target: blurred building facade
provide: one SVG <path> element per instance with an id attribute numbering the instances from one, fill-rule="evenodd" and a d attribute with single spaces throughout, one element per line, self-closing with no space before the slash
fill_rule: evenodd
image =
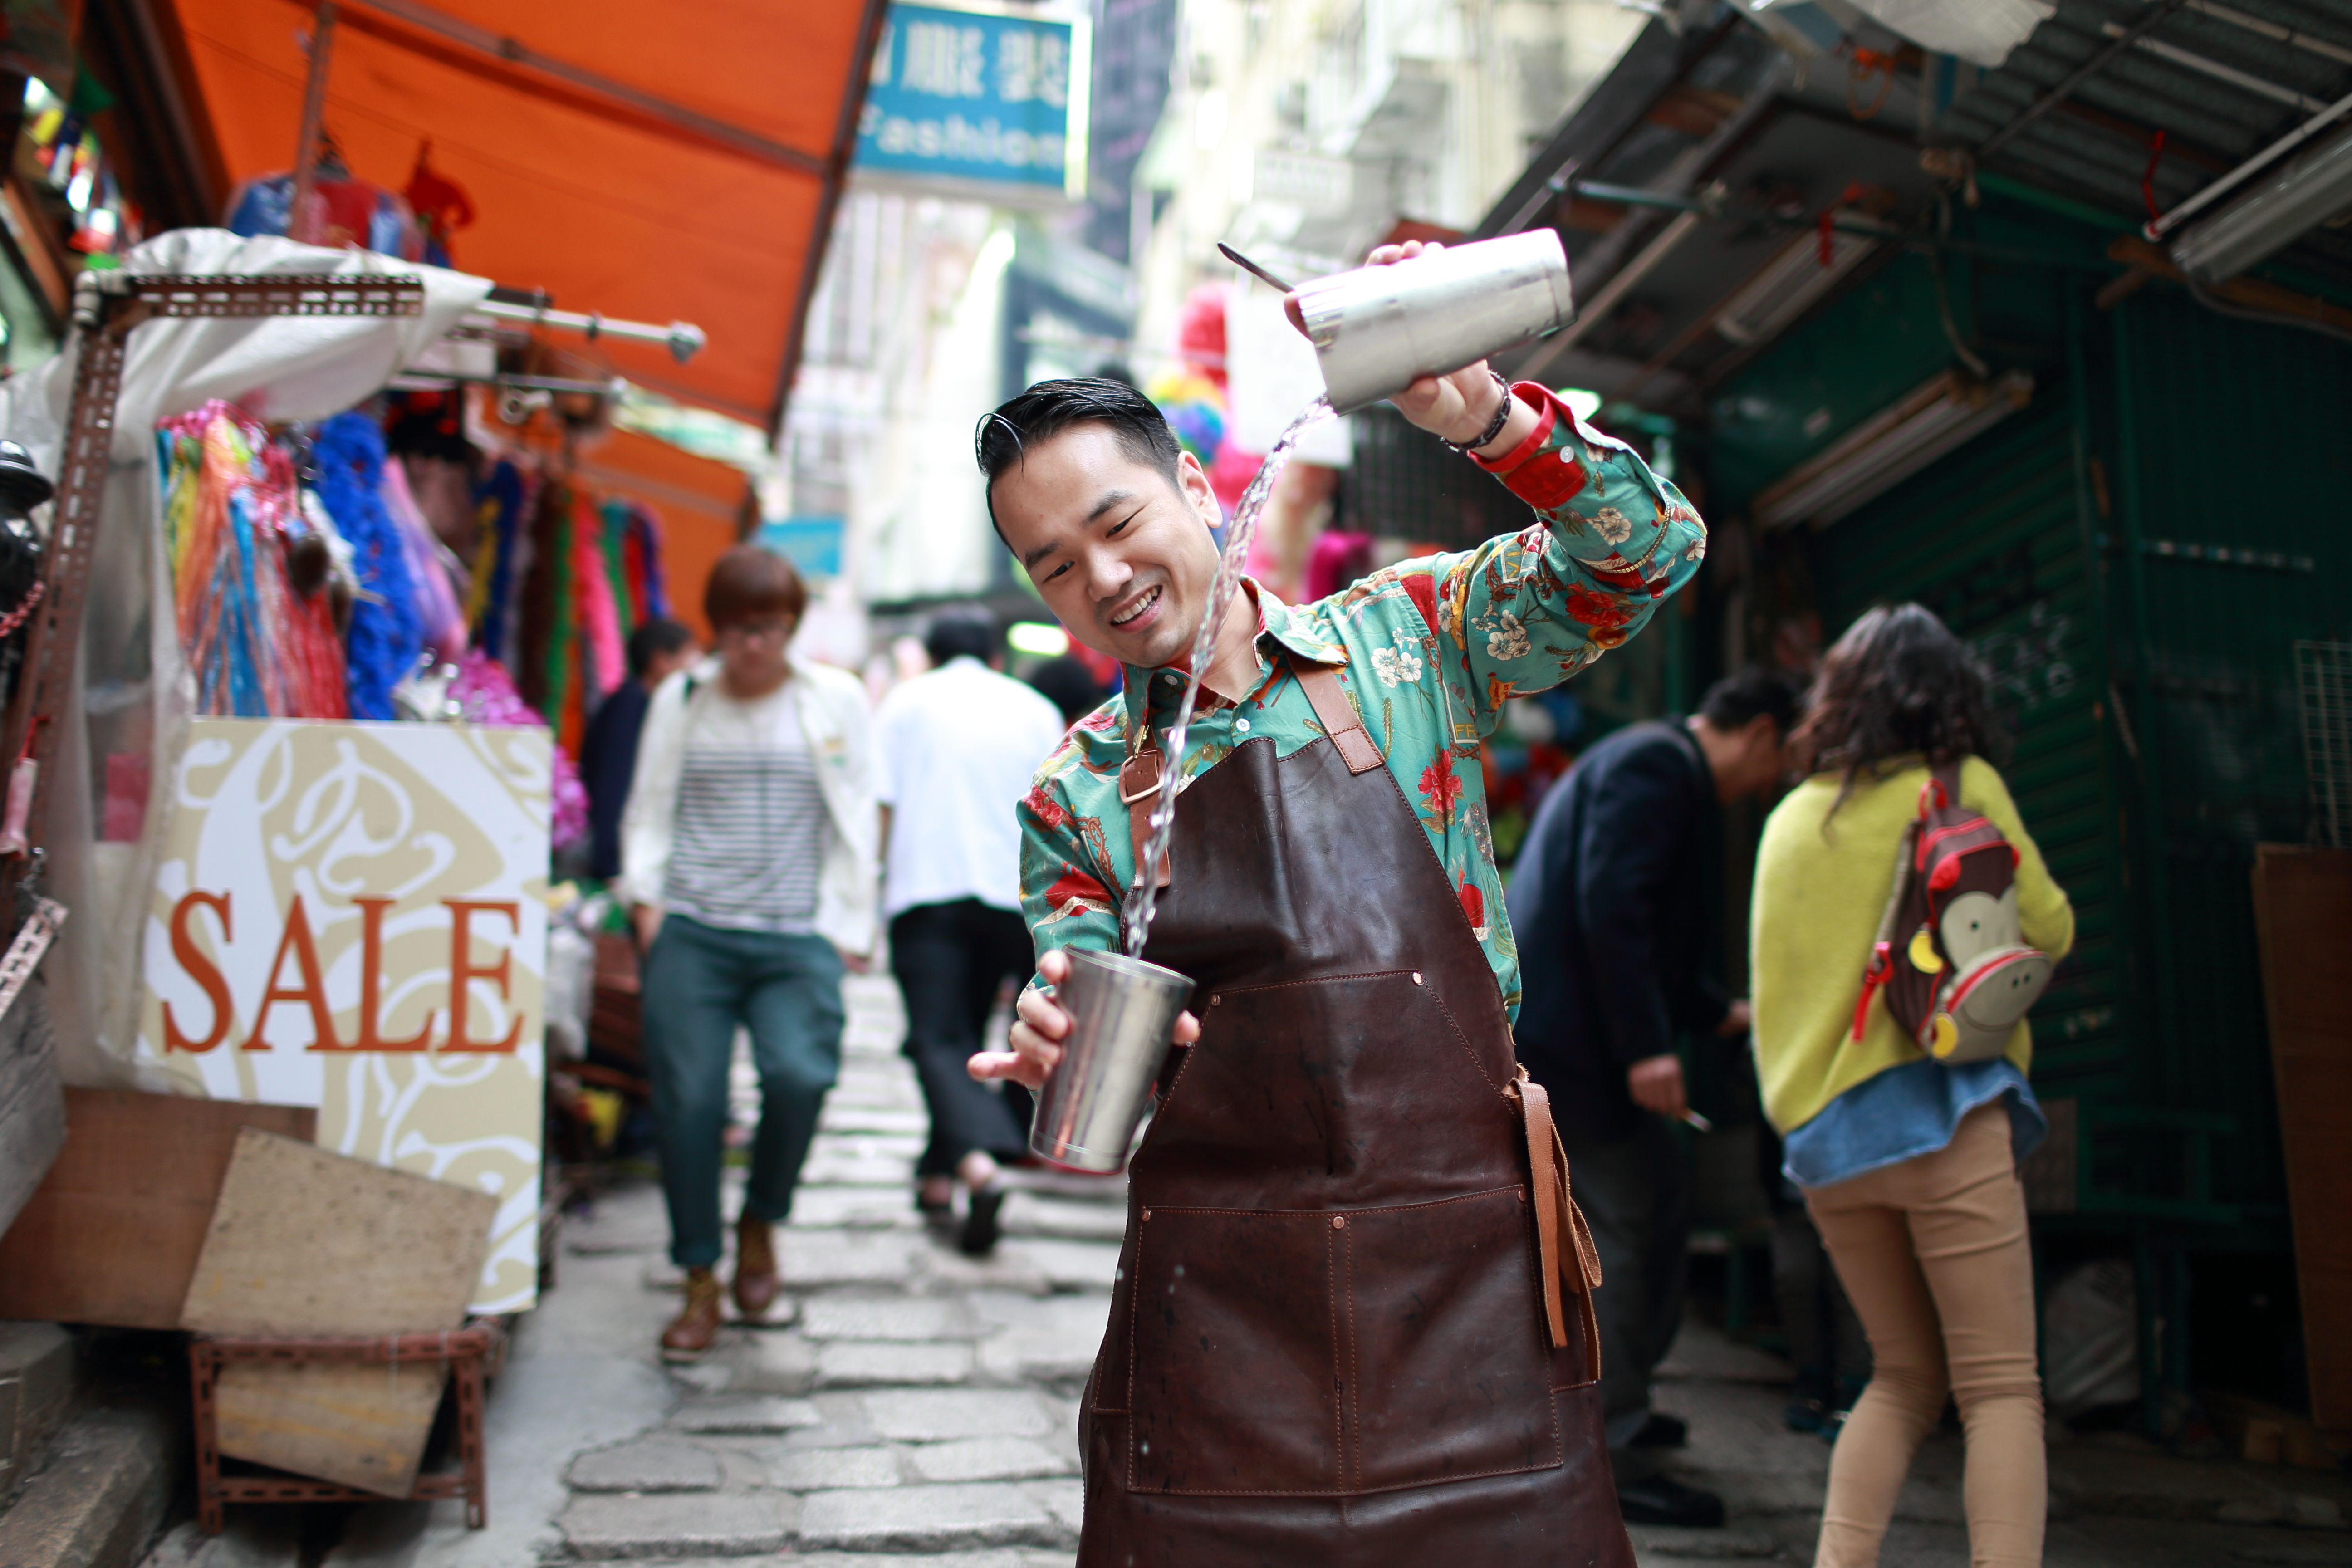
<path id="1" fill-rule="evenodd" d="M 1087 38 L 1087 158 L 1083 199 L 994 205 L 983 192 L 928 194 L 898 183 L 856 181 L 839 213 L 808 325 L 803 358 L 779 441 L 781 476 L 763 500 L 762 514 L 804 531 L 837 519 L 842 541 L 833 605 L 904 606 L 954 598 L 1021 594 L 994 539 L 971 453 L 974 423 L 990 407 L 1040 377 L 1127 370 L 1139 295 L 1129 262 L 1136 226 L 1132 181 L 1170 93 L 1179 0 L 1076 0 L 1035 7 L 1034 16 L 1083 22 Z"/>
<path id="2" fill-rule="evenodd" d="M 1140 272 L 1139 343 L 1169 343 L 1184 298 L 1194 286 L 1235 276 L 1214 246 L 1345 265 L 1404 222 L 1466 232 L 1591 85 L 1602 76 L 1649 18 L 1612 0 L 1188 0 L 1170 103 L 1136 176 L 1154 213 Z"/>

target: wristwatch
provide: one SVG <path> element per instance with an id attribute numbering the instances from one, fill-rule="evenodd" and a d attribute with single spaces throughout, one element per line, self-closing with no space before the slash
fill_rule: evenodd
<path id="1" fill-rule="evenodd" d="M 1441 437 L 1443 444 L 1457 453 L 1466 455 L 1493 442 L 1500 434 L 1510 417 L 1514 400 L 1509 384 L 1502 374 L 1489 366 L 1489 373 L 1502 395 L 1496 409 L 1491 420 L 1480 434 L 1467 441 L 1456 442 Z"/>

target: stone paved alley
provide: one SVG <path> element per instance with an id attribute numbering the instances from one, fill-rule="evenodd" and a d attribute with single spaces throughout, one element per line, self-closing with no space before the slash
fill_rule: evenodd
<path id="1" fill-rule="evenodd" d="M 898 1053 L 898 996 L 887 978 L 853 977 L 846 1056 L 782 1250 L 792 1309 L 772 1328 L 731 1328 L 704 1363 L 665 1370 L 652 1346 L 675 1301 L 658 1189 L 641 1182 L 616 1188 L 565 1229 L 559 1286 L 521 1325 L 509 1368 L 489 1398 L 491 1510 L 488 1531 L 466 1531 L 457 1505 L 373 1505 L 362 1510 L 232 1510 L 229 1534 L 208 1542 L 184 1524 L 165 1539 L 147 1568 L 523 1568 L 535 1563 L 623 1559 L 700 1568 L 789 1552 L 818 1568 L 1070 1568 L 1078 1519 L 1075 1404 L 1103 1327 L 1123 1215 L 1118 1182 L 1024 1174 L 997 1257 L 977 1264 L 926 1235 L 910 1205 L 910 1170 L 926 1129 L 909 1069 Z M 2055 1447 L 2049 1562 L 2063 1568 L 2229 1563 L 2352 1563 L 2345 1511 L 2352 1489 L 2310 1471 L 2166 1459 L 2136 1438 L 2105 1438 Z M 1659 1403 L 1692 1423 L 1677 1474 L 1726 1495 L 1731 1522 L 1718 1531 L 1634 1531 L 1643 1568 L 1730 1561 L 1807 1563 L 1830 1450 L 1780 1426 L 1786 1366 L 1694 1324 L 1666 1367 Z M 1923 1454 L 1884 1561 L 1906 1568 L 1964 1565 L 1957 1440 L 1942 1436 Z"/>

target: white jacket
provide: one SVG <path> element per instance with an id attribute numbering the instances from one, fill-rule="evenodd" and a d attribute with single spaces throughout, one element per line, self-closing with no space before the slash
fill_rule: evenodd
<path id="1" fill-rule="evenodd" d="M 799 725 L 813 757 L 832 825 L 820 884 L 814 930 L 846 953 L 867 954 L 875 942 L 877 816 L 873 784 L 867 706 L 862 682 L 846 672 L 790 658 L 784 711 Z M 622 874 L 616 888 L 626 902 L 661 906 L 673 839 L 676 803 L 690 719 L 719 682 L 720 663 L 713 657 L 692 670 L 671 675 L 650 697 L 621 830 Z"/>

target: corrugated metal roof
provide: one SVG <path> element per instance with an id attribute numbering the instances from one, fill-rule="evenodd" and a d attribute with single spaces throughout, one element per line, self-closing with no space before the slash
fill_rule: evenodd
<path id="1" fill-rule="evenodd" d="M 2316 106 L 2352 93 L 2352 0 L 2170 0 L 2165 15 L 1985 161 L 1986 168 L 2121 214 L 2147 215 L 2147 195 L 2161 213 L 2299 125 Z M 2058 11 L 2006 59 L 1955 99 L 1937 121 L 1939 139 L 1972 148 L 1989 143 L 2042 97 L 2118 42 L 2113 32 L 2146 23 L 2158 7 L 2143 0 L 2059 0 Z M 2278 258 L 2352 280 L 2352 230 L 2321 228 Z M 2249 22 L 2293 30 L 2300 42 L 2268 36 Z M 2166 142 L 2149 174 L 2155 134 L 2160 130 Z"/>

